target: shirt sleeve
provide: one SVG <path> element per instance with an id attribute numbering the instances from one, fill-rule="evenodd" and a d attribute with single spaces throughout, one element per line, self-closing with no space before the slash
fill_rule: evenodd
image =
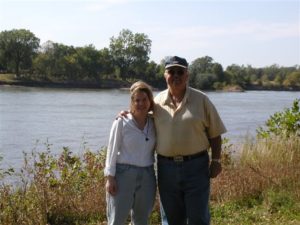
<path id="1" fill-rule="evenodd" d="M 207 113 L 206 111 L 207 119 L 207 124 L 208 138 L 214 138 L 226 132 L 227 131 L 222 120 L 221 119 L 217 110 L 211 101 L 207 98 L 206 99 L 206 107 Z"/>
<path id="2" fill-rule="evenodd" d="M 118 118 L 120 119 L 114 121 L 110 132 L 109 143 L 108 143 L 106 159 L 104 173 L 105 176 L 115 176 L 116 168 L 116 164 L 118 153 L 120 150 L 120 148 L 122 140 L 122 132 L 123 122 L 121 118 Z"/>

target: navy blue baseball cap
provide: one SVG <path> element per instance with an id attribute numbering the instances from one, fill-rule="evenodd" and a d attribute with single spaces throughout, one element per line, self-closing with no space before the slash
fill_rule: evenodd
<path id="1" fill-rule="evenodd" d="M 165 63 L 165 69 L 176 66 L 184 68 L 187 68 L 188 66 L 188 64 L 185 58 L 182 58 L 177 56 L 173 56 L 169 58 L 168 58 Z"/>

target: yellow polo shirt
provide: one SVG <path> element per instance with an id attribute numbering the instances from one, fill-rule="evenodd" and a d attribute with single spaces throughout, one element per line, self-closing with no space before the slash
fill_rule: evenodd
<path id="1" fill-rule="evenodd" d="M 216 109 L 207 96 L 202 92 L 193 88 L 187 87 L 185 95 L 181 103 L 177 109 L 172 102 L 168 89 L 158 94 L 155 98 L 154 117 L 157 134 L 157 145 L 156 150 L 158 154 L 165 156 L 190 155 L 197 153 L 209 148 L 209 142 L 208 138 L 214 138 L 226 132 L 226 129 Z"/>

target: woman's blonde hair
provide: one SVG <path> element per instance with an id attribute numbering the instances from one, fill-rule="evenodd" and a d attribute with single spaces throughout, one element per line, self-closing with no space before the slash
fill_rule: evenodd
<path id="1" fill-rule="evenodd" d="M 142 81 L 138 81 L 134 83 L 133 83 L 131 87 L 130 86 L 131 100 L 131 105 L 130 107 L 132 111 L 132 109 L 134 97 L 137 92 L 145 92 L 148 97 L 150 102 L 150 106 L 149 111 L 152 111 L 154 106 L 154 102 L 152 90 L 151 86 L 146 83 Z"/>

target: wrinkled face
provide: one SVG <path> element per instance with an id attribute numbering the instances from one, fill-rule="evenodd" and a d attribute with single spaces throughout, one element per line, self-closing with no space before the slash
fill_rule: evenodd
<path id="1" fill-rule="evenodd" d="M 135 113 L 140 113 L 147 114 L 150 108 L 151 104 L 151 103 L 148 96 L 145 92 L 141 91 L 137 91 L 137 92 L 133 94 L 131 102 L 131 111 Z"/>
<path id="2" fill-rule="evenodd" d="M 176 67 L 171 67 L 166 69 L 165 72 L 165 78 L 168 86 L 173 89 L 185 89 L 188 79 L 188 74 L 187 69 L 185 69 L 181 67 L 175 66 Z"/>

